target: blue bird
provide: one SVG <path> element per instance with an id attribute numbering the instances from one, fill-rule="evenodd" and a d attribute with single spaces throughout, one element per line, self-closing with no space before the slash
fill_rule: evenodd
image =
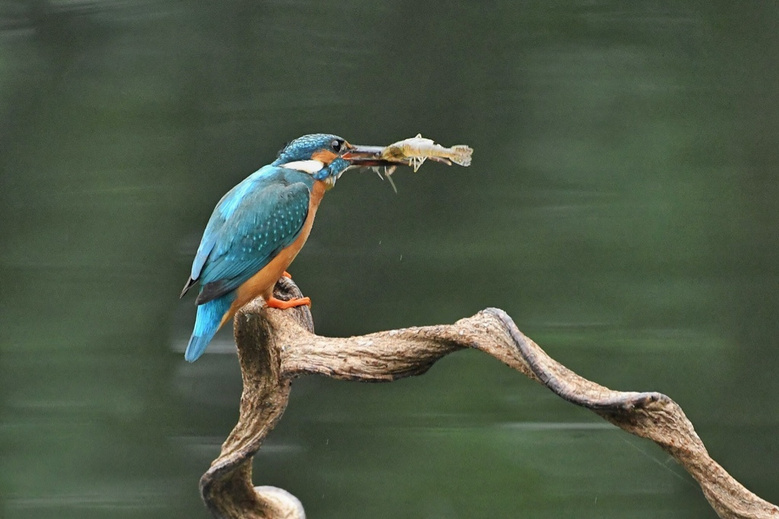
<path id="1" fill-rule="evenodd" d="M 194 329 L 185 353 L 185 359 L 192 363 L 200 357 L 215 334 L 243 306 L 260 295 L 268 307 L 283 309 L 310 304 L 310 299 L 306 297 L 283 301 L 273 297 L 273 288 L 306 242 L 319 205 L 325 192 L 334 186 L 341 174 L 351 167 L 383 165 L 382 161 L 375 159 L 377 147 L 353 146 L 339 136 L 324 134 L 311 134 L 295 139 L 283 148 L 274 162 L 261 168 L 230 190 L 217 204 L 208 222 L 193 262 L 190 276 L 181 293 L 182 298 L 196 282 L 201 285 L 195 302 L 198 306 Z"/>

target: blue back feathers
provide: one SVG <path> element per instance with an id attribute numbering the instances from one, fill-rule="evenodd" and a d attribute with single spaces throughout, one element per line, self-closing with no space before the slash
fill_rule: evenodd
<path id="1" fill-rule="evenodd" d="M 307 218 L 311 187 L 314 181 L 310 175 L 296 171 L 266 166 L 232 189 L 218 204 L 207 226 L 193 266 L 193 276 L 198 262 L 203 258 L 197 273 L 202 288 L 196 303 L 202 304 L 237 288 L 265 266 L 284 248 L 292 244 L 298 236 Z"/>

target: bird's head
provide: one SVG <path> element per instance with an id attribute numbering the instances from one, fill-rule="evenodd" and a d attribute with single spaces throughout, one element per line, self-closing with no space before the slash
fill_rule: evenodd
<path id="1" fill-rule="evenodd" d="M 375 158 L 376 152 L 383 148 L 375 146 L 359 146 L 350 144 L 344 139 L 338 136 L 330 134 L 310 134 L 295 139 L 287 144 L 279 153 L 277 158 L 271 165 L 300 171 L 310 174 L 314 178 L 325 182 L 332 187 L 342 173 L 351 167 L 382 165 Z"/>

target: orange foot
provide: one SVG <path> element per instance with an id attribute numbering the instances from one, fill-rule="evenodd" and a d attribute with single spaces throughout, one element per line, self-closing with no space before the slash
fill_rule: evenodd
<path id="1" fill-rule="evenodd" d="M 282 276 L 287 278 L 292 279 L 292 277 L 290 273 L 286 271 L 284 271 L 282 275 Z"/>
<path id="2" fill-rule="evenodd" d="M 272 296 L 266 303 L 268 307 L 272 308 L 283 309 L 287 309 L 304 305 L 311 306 L 311 301 L 309 297 L 295 298 L 288 301 L 284 301 L 276 298 Z"/>

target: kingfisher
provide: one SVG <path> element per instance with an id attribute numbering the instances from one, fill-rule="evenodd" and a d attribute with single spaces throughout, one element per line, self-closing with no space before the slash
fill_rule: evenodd
<path id="1" fill-rule="evenodd" d="M 300 251 L 309 236 L 317 210 L 325 192 L 334 187 L 341 174 L 353 167 L 387 165 L 386 161 L 376 159 L 377 146 L 354 146 L 339 136 L 328 134 L 311 134 L 294 139 L 282 149 L 275 160 L 249 176 L 225 194 L 217 204 L 207 224 L 192 265 L 190 275 L 181 293 L 181 298 L 198 282 L 200 286 L 196 299 L 197 309 L 195 325 L 185 353 L 185 359 L 192 363 L 200 357 L 215 334 L 244 305 L 261 295 L 267 307 L 285 309 L 310 304 L 310 299 L 306 297 L 283 301 L 273 297 L 273 288 Z"/>

